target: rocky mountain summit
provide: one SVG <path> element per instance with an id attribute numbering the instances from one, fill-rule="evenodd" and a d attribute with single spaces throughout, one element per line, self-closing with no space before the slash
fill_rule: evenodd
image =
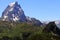
<path id="1" fill-rule="evenodd" d="M 38 25 L 42 24 L 40 21 L 34 18 L 32 18 L 25 16 L 24 12 L 20 5 L 19 6 L 18 2 L 12 2 L 12 4 L 11 2 L 3 12 L 2 15 L 2 20 L 4 21 L 8 21 L 21 22 L 27 22 L 31 23 L 40 24 Z"/>
<path id="2" fill-rule="evenodd" d="M 3 21 L 26 21 L 26 15 L 25 17 L 24 12 L 20 6 L 17 2 L 12 2 L 14 3 L 10 3 L 7 7 L 2 14 Z"/>

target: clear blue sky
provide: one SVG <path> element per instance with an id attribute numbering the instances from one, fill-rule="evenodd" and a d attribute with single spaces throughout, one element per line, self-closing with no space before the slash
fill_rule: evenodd
<path id="1" fill-rule="evenodd" d="M 7 7 L 9 3 L 16 1 L 20 4 L 25 13 L 26 17 L 27 16 L 33 17 L 42 21 L 47 21 L 56 20 L 60 20 L 60 0 L 0 0 L 0 15 L 1 17 L 2 13 L 6 7 Z"/>

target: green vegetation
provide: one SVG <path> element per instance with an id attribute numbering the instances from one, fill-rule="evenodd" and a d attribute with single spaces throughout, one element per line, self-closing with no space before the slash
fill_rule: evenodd
<path id="1" fill-rule="evenodd" d="M 0 40 L 60 40 L 60 36 L 56 34 L 51 31 L 52 32 L 46 32 L 42 30 L 47 30 L 45 28 L 47 27 L 43 26 L 37 26 L 33 24 L 27 23 L 18 23 L 12 22 L 0 21 Z M 49 27 L 50 27 L 50 26 L 49 25 Z"/>

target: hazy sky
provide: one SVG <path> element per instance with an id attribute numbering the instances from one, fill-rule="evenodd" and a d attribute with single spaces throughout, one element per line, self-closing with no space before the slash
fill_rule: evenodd
<path id="1" fill-rule="evenodd" d="M 54 20 L 60 20 L 60 0 L 0 0 L 0 15 L 1 17 L 2 13 L 6 7 L 7 7 L 9 3 L 17 1 L 21 6 L 24 11 L 26 16 L 28 16 L 33 17 L 42 21 L 47 21 L 51 20 L 49 21 Z"/>

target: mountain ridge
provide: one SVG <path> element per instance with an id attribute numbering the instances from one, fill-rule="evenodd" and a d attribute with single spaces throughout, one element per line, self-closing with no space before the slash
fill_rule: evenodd
<path id="1" fill-rule="evenodd" d="M 18 3 L 19 2 L 12 2 L 12 4 L 11 2 L 3 12 L 2 15 L 2 17 L 1 17 L 3 21 L 8 21 L 21 22 L 25 22 L 37 24 L 41 25 L 42 23 L 38 20 L 34 18 L 27 17 L 24 13 L 23 9 L 21 7 Z"/>

